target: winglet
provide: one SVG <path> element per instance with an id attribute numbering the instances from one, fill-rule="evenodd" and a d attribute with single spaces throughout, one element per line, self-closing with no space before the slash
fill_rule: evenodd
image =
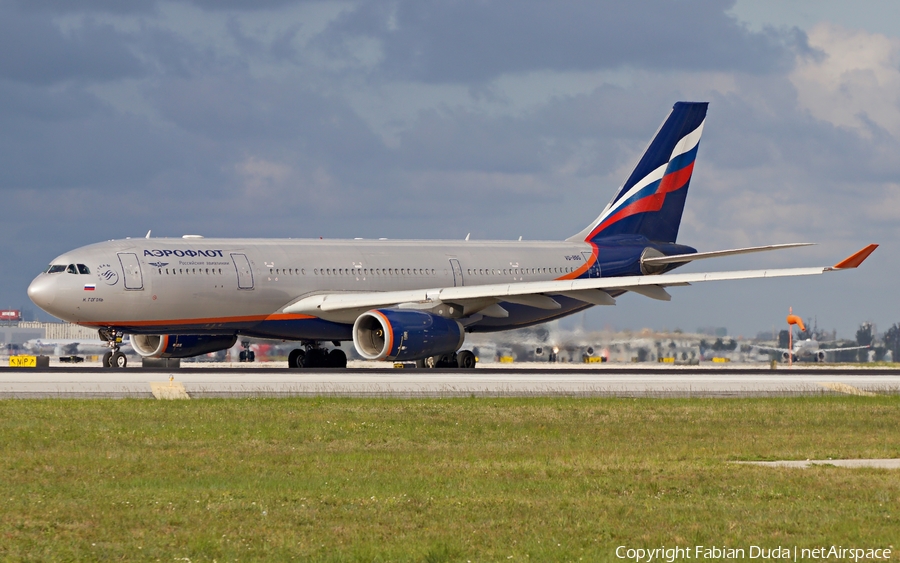
<path id="1" fill-rule="evenodd" d="M 871 244 L 838 263 L 833 266 L 832 269 L 849 269 L 858 267 L 879 245 L 877 244 Z"/>

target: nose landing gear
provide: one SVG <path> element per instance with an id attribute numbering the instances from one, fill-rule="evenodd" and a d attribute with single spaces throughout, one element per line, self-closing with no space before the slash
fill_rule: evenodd
<path id="1" fill-rule="evenodd" d="M 101 363 L 102 367 L 119 369 L 127 367 L 127 357 L 120 350 L 121 343 L 124 335 L 118 330 L 111 328 L 106 329 L 100 329 L 98 332 L 101 338 L 106 341 L 111 350 L 106 352 L 102 357 Z"/>

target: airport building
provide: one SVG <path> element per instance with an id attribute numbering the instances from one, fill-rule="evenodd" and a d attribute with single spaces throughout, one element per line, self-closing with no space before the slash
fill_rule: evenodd
<path id="1" fill-rule="evenodd" d="M 69 323 L 28 321 L 20 321 L 0 324 L 0 346 L 6 349 L 20 346 L 29 340 L 36 339 L 74 339 L 99 340 L 97 329 L 91 329 Z"/>

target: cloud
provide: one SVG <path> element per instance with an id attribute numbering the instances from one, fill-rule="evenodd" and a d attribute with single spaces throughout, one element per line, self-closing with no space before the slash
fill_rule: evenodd
<path id="1" fill-rule="evenodd" d="M 789 77 L 797 89 L 800 104 L 816 118 L 838 126 L 851 128 L 868 137 L 879 136 L 885 131 L 894 137 L 900 137 L 900 38 L 856 30 L 849 30 L 833 24 L 821 23 L 809 32 L 809 44 L 822 52 L 824 56 L 801 59 Z"/>
<path id="2" fill-rule="evenodd" d="M 50 85 L 69 80 L 101 82 L 142 76 L 146 71 L 142 63 L 131 51 L 126 37 L 109 25 L 98 23 L 89 19 L 65 33 L 52 21 L 52 17 L 45 12 L 27 13 L 12 9 L 8 5 L 0 4 L 0 79 L 4 79 L 36 85 Z"/>
<path id="3" fill-rule="evenodd" d="M 630 171 L 674 101 L 682 99 L 712 102 L 679 239 L 704 249 L 800 240 L 825 242 L 805 255 L 831 260 L 868 242 L 900 237 L 896 219 L 900 184 L 897 39 L 827 26 L 814 28 L 809 35 L 790 29 L 751 31 L 726 13 L 729 1 L 699 0 L 623 3 L 367 2 L 352 4 L 166 2 L 157 4 L 36 2 L 0 4 L 0 42 L 15 50 L 0 52 L 0 185 L 5 205 L 17 212 L 0 226 L 7 239 L 20 241 L 6 258 L 20 266 L 0 273 L 0 291 L 10 306 L 28 303 L 23 291 L 32 275 L 52 257 L 72 247 L 114 237 L 198 233 L 210 236 L 451 238 L 564 239 L 594 219 Z M 626 298 L 620 312 L 605 309 L 596 313 L 615 322 L 692 327 L 693 321 L 665 321 L 717 315 L 703 301 L 733 291 L 730 286 L 692 294 L 685 289 L 666 308 Z M 746 258 L 734 267 L 796 264 L 797 254 Z M 740 323 L 769 326 L 761 306 L 743 315 Z"/>
<path id="4" fill-rule="evenodd" d="M 149 13 L 156 9 L 156 2 L 141 0 L 81 0 L 77 3 L 66 0 L 12 0 L 7 2 L 24 12 L 34 12 L 41 11 L 56 14 L 66 14 L 75 13 L 79 14 L 103 12 L 119 14 Z"/>
<path id="5" fill-rule="evenodd" d="M 292 5 L 319 2 L 319 0 L 171 0 L 167 2 L 156 0 L 83 0 L 76 2 L 65 0 L 12 0 L 18 9 L 32 11 L 44 11 L 56 13 L 99 13 L 122 14 L 139 14 L 156 13 L 160 4 L 169 3 L 178 3 L 192 5 L 209 11 L 227 11 L 251 12 L 277 9 Z"/>
<path id="6" fill-rule="evenodd" d="M 506 2 L 473 0 L 454 2 L 427 0 L 401 0 L 397 2 L 366 2 L 334 23 L 327 38 L 336 52 L 346 41 L 363 36 L 377 38 L 384 54 L 380 69 L 392 76 L 431 82 L 480 83 L 506 73 L 519 73 L 539 70 L 580 71 L 628 67 L 649 68 L 668 72 L 682 70 L 725 70 L 758 73 L 771 72 L 792 65 L 794 48 L 804 49 L 805 40 L 801 31 L 768 29 L 753 33 L 726 13 L 733 2 L 714 0 L 687 0 L 679 2 L 640 0 L 629 2 L 571 0 L 551 3 L 535 0 L 523 0 L 512 6 Z"/>

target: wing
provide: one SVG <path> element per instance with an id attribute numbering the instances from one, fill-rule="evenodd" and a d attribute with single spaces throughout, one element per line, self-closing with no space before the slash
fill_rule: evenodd
<path id="1" fill-rule="evenodd" d="M 561 295 L 595 305 L 615 305 L 615 300 L 609 292 L 631 291 L 654 299 L 669 301 L 671 297 L 664 288 L 702 282 L 815 275 L 857 267 L 878 245 L 870 245 L 833 266 L 820 267 L 672 274 L 529 282 L 378 292 L 325 293 L 301 298 L 289 304 L 283 309 L 284 313 L 309 315 L 337 322 L 353 322 L 361 313 L 371 309 L 386 307 L 425 309 L 436 309 L 445 303 L 449 308 L 458 307 L 463 311 L 453 311 L 452 315 L 465 317 L 477 314 L 492 317 L 505 317 L 508 313 L 497 304 L 504 301 L 549 310 L 562 308 L 552 296 Z"/>
<path id="2" fill-rule="evenodd" d="M 825 352 L 840 351 L 844 351 L 864 349 L 870 349 L 872 346 L 858 346 L 854 347 L 834 348 L 820 348 L 817 350 Z"/>
<path id="3" fill-rule="evenodd" d="M 754 345 L 750 345 L 754 348 L 764 351 L 768 351 L 784 353 L 789 353 L 792 351 L 788 349 L 779 348 L 775 347 L 769 347 Z"/>

